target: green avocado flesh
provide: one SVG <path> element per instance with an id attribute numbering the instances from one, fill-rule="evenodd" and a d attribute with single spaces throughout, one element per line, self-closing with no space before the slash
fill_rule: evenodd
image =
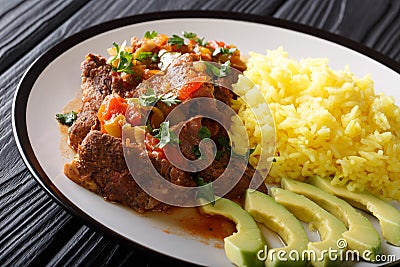
<path id="1" fill-rule="evenodd" d="M 272 198 L 265 194 L 255 190 L 247 189 L 245 196 L 245 210 L 251 214 L 255 220 L 263 224 L 270 229 L 276 232 L 282 238 L 286 245 L 285 247 L 273 249 L 269 249 L 265 266 L 306 266 L 306 261 L 302 260 L 301 257 L 297 257 L 298 261 L 290 260 L 296 258 L 295 254 L 291 255 L 292 251 L 297 251 L 299 256 L 305 250 L 307 249 L 308 239 L 305 231 L 299 220 L 282 205 L 278 203 Z"/>
<path id="2" fill-rule="evenodd" d="M 379 221 L 383 238 L 395 246 L 400 246 L 400 211 L 382 199 L 367 192 L 352 192 L 343 187 L 338 187 L 331 184 L 329 180 L 317 176 L 309 178 L 309 183 L 314 185 L 329 193 L 344 199 L 354 206 L 372 213 Z"/>
<path id="3" fill-rule="evenodd" d="M 326 192 L 312 185 L 289 179 L 282 178 L 281 183 L 281 187 L 295 193 L 303 195 L 313 201 L 326 210 L 338 218 L 347 226 L 349 230 L 344 232 L 342 235 L 347 242 L 348 248 L 358 250 L 365 260 L 372 261 L 376 261 L 376 255 L 380 254 L 381 250 L 381 242 L 379 234 L 368 219 L 360 213 L 355 210 L 352 206 L 345 201 Z"/>
<path id="4" fill-rule="evenodd" d="M 258 258 L 258 252 L 266 249 L 266 243 L 263 235 L 261 231 L 251 215 L 234 202 L 225 198 L 221 198 L 216 200 L 214 205 L 208 204 L 199 207 L 201 212 L 211 215 L 221 215 L 235 222 L 236 226 L 237 232 L 229 236 L 224 239 L 224 246 L 226 255 L 231 262 L 238 266 L 243 266 L 253 267 L 264 266 L 264 262 Z M 206 200 L 200 199 L 200 203 L 206 203 Z"/>
<path id="5" fill-rule="evenodd" d="M 342 252 L 337 244 L 342 238 L 342 234 L 347 230 L 345 226 L 341 221 L 309 199 L 302 195 L 297 194 L 290 191 L 279 188 L 273 188 L 270 190 L 272 196 L 276 201 L 284 206 L 299 219 L 309 223 L 317 229 L 322 240 L 318 242 L 309 242 L 308 247 L 309 257 L 312 265 L 317 267 L 322 266 L 329 266 L 340 265 L 340 255 Z M 337 251 L 330 254 L 326 253 L 328 251 L 333 251 L 333 250 Z M 336 257 L 337 260 L 333 261 L 332 260 Z"/>

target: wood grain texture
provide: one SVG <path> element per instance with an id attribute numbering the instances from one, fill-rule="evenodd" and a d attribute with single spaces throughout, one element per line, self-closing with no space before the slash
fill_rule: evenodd
<path id="1" fill-rule="evenodd" d="M 400 62 L 400 1 L 392 0 L 379 1 L 379 5 L 373 0 L 275 0 L 268 1 L 211 0 L 161 0 L 77 1 L 67 0 L 17 1 L 0 0 L 0 161 L 0 266 L 134 266 L 174 266 L 173 262 L 161 257 L 156 258 L 152 253 L 120 244 L 82 224 L 82 222 L 65 211 L 52 199 L 43 190 L 32 177 L 20 157 L 12 136 L 11 121 L 11 103 L 16 87 L 24 72 L 37 57 L 58 42 L 75 33 L 91 26 L 117 18 L 157 11 L 176 10 L 219 10 L 271 16 L 321 28 L 365 44 Z"/>
<path id="2" fill-rule="evenodd" d="M 400 62 L 400 1 L 388 0 L 383 0 L 379 1 L 373 0 L 317 0 L 313 1 L 303 0 L 289 0 L 284 3 L 276 12 L 273 16 L 279 18 L 285 19 L 325 30 L 342 36 L 364 44 L 399 62 Z"/>

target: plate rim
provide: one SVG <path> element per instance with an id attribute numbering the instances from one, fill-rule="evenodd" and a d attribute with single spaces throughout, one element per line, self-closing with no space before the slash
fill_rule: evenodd
<path id="1" fill-rule="evenodd" d="M 114 29 L 139 23 L 155 21 L 167 19 L 188 19 L 192 18 L 229 20 L 243 22 L 250 22 L 258 24 L 273 26 L 298 32 L 313 36 L 342 46 L 348 48 L 372 59 L 400 74 L 400 64 L 394 60 L 377 51 L 362 44 L 342 36 L 323 30 L 302 24 L 269 16 L 222 11 L 211 11 L 185 10 L 183 11 L 168 11 L 145 13 L 112 20 L 95 25 L 74 34 L 64 39 L 44 52 L 30 65 L 21 78 L 17 86 L 12 103 L 12 125 L 13 135 L 19 152 L 22 158 L 24 163 L 32 175 L 39 184 L 46 192 L 53 199 L 66 210 L 84 224 L 98 231 L 111 239 L 116 238 L 117 242 L 140 249 L 142 252 L 147 253 L 150 251 L 159 257 L 169 261 L 173 260 L 174 265 L 178 264 L 186 266 L 189 264 L 193 266 L 200 266 L 193 263 L 182 260 L 173 256 L 162 253 L 151 248 L 138 243 L 109 228 L 88 215 L 64 196 L 53 183 L 43 170 L 34 153 L 27 133 L 26 114 L 26 107 L 30 94 L 32 88 L 38 78 L 47 65 L 67 50 L 85 40 L 100 34 Z M 388 264 L 391 265 L 399 262 L 400 260 Z"/>

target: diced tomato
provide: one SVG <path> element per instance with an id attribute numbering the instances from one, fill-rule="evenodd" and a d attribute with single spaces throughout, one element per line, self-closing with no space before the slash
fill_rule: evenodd
<path id="1" fill-rule="evenodd" d="M 183 85 L 181 89 L 179 90 L 178 94 L 178 98 L 182 101 L 186 99 L 194 92 L 200 88 L 204 83 L 206 79 L 204 78 L 206 77 L 197 77 L 194 81 L 190 81 Z"/>
<path id="2" fill-rule="evenodd" d="M 141 121 L 142 115 L 139 110 L 134 107 L 135 106 L 129 106 L 126 112 L 126 118 L 125 118 L 127 122 L 131 124 L 131 126 L 137 126 L 141 124 Z"/>
<path id="3" fill-rule="evenodd" d="M 125 115 L 128 105 L 125 99 L 116 94 L 114 94 L 106 97 L 100 107 L 98 113 L 98 118 L 101 124 L 101 130 L 103 133 L 107 133 L 103 126 L 105 122 L 116 116 L 121 114 Z"/>
<path id="4" fill-rule="evenodd" d="M 145 139 L 144 142 L 146 146 L 147 151 L 148 151 L 156 156 L 156 158 L 162 159 L 165 158 L 164 150 L 162 148 L 156 147 L 159 142 L 159 140 L 151 135 L 150 133 L 146 133 Z"/>
<path id="5" fill-rule="evenodd" d="M 159 48 L 167 44 L 168 38 L 168 36 L 164 34 L 160 34 L 158 35 L 152 39 L 155 45 Z"/>
<path id="6" fill-rule="evenodd" d="M 212 41 L 208 41 L 208 43 L 207 47 L 210 47 L 214 49 L 214 50 L 220 47 L 223 48 L 224 48 L 226 47 L 225 43 L 221 41 L 211 40 Z"/>

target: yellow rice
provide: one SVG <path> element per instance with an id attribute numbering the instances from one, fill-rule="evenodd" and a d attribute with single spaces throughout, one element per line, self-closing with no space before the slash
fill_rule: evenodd
<path id="1" fill-rule="evenodd" d="M 266 181 L 270 183 L 279 183 L 282 176 L 298 180 L 305 180 L 308 176 L 317 175 L 325 177 L 332 177 L 332 184 L 346 185 L 349 190 L 367 190 L 385 198 L 400 200 L 400 108 L 394 104 L 394 98 L 375 93 L 373 82 L 369 76 L 358 78 L 347 68 L 337 71 L 329 68 L 327 59 L 308 58 L 297 61 L 290 59 L 285 51 L 281 49 L 267 51 L 266 55 L 251 53 L 248 62 L 248 68 L 244 74 L 258 87 L 268 103 L 275 122 L 276 132 L 276 148 L 275 159 Z M 248 161 L 254 166 L 258 164 L 261 148 L 261 131 L 250 110 L 239 98 L 234 104 L 250 138 L 250 147 L 258 146 Z M 256 90 L 240 79 L 235 88 L 236 91 Z M 252 110 L 257 114 L 260 109 Z M 260 104 L 264 101 L 259 99 Z"/>

